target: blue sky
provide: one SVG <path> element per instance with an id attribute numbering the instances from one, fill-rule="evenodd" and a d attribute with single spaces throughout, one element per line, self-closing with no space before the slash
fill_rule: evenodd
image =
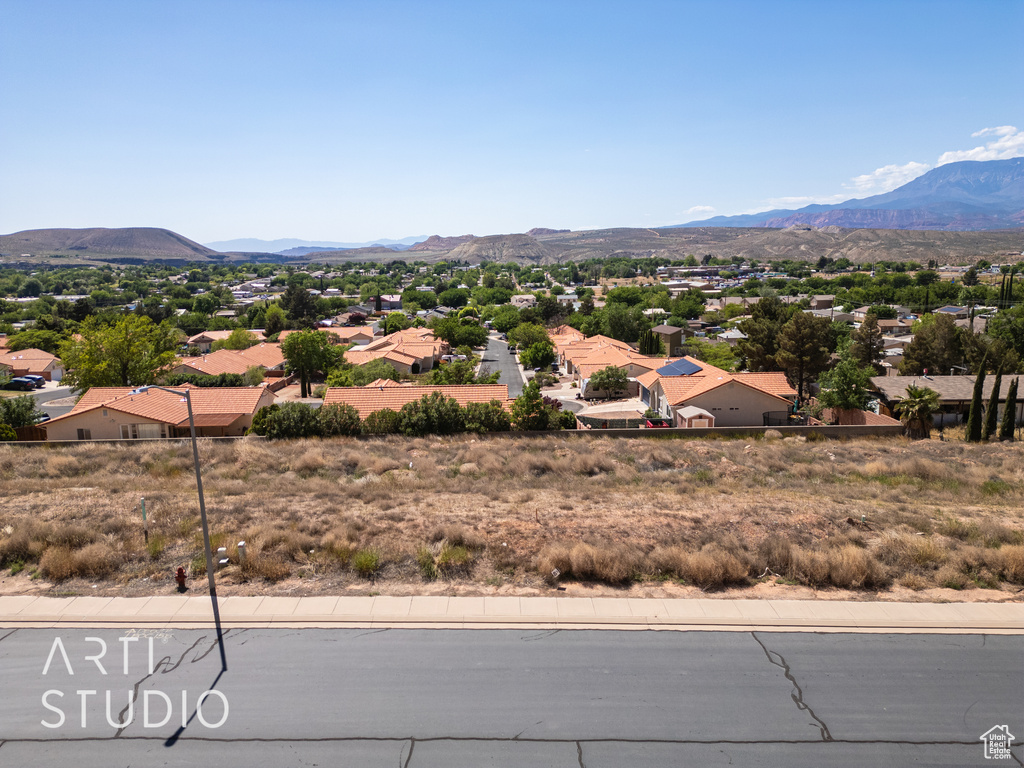
<path id="1" fill-rule="evenodd" d="M 202 242 L 245 237 L 356 241 L 412 235 L 521 232 L 537 226 L 577 229 L 668 225 L 707 217 L 834 201 L 886 191 L 944 161 L 1024 155 L 1024 2 L 1016 0 L 841 2 L 643 2 L 487 2 L 296 0 L 108 1 L 0 0 L 0 232 L 53 227 L 160 226 Z"/>

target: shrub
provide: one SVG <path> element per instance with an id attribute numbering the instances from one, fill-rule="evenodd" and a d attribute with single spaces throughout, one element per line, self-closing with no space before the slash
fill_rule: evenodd
<path id="1" fill-rule="evenodd" d="M 399 413 L 399 432 L 409 436 L 420 436 L 429 434 L 444 435 L 453 434 L 465 431 L 465 412 L 455 399 L 447 397 L 439 391 L 424 396 L 418 401 L 405 404 Z"/>
<path id="2" fill-rule="evenodd" d="M 12 442 L 17 440 L 17 433 L 10 425 L 0 422 L 0 442 Z"/>
<path id="3" fill-rule="evenodd" d="M 249 433 L 263 436 L 267 436 L 267 424 L 272 415 L 280 410 L 280 405 L 273 404 L 262 408 L 255 414 L 250 428 Z"/>
<path id="4" fill-rule="evenodd" d="M 466 431 L 479 433 L 492 432 L 506 432 L 511 430 L 511 420 L 509 415 L 498 400 L 494 399 L 487 403 L 469 402 L 465 408 L 465 425 Z"/>
<path id="5" fill-rule="evenodd" d="M 746 580 L 748 569 L 747 565 L 734 554 L 717 544 L 713 543 L 703 547 L 699 552 L 690 554 L 682 565 L 684 570 L 680 575 L 703 589 L 718 587 L 731 583 L 740 583 Z"/>
<path id="6" fill-rule="evenodd" d="M 445 542 L 436 560 L 437 571 L 449 577 L 459 573 L 464 573 L 468 571 L 472 562 L 472 555 L 466 547 Z"/>
<path id="7" fill-rule="evenodd" d="M 381 567 L 381 559 L 380 554 L 375 550 L 369 549 L 357 551 L 352 559 L 352 565 L 355 571 L 360 575 L 366 578 L 372 578 Z"/>
<path id="8" fill-rule="evenodd" d="M 361 422 L 358 412 L 352 405 L 344 403 L 321 406 L 317 415 L 320 427 L 320 432 L 324 437 L 341 436 L 355 436 L 361 434 Z"/>
<path id="9" fill-rule="evenodd" d="M 416 558 L 421 574 L 426 581 L 432 581 L 436 579 L 438 575 L 438 571 L 433 553 L 427 546 L 422 546 L 418 548 Z"/>
<path id="10" fill-rule="evenodd" d="M 875 588 L 887 585 L 889 580 L 884 568 L 868 552 L 853 544 L 848 544 L 836 549 L 829 550 L 827 554 L 829 580 L 834 586 L 851 589 L 858 588 Z"/>
<path id="11" fill-rule="evenodd" d="M 320 436 L 321 424 L 315 409 L 303 403 L 295 402 L 287 402 L 279 406 L 277 410 L 268 415 L 265 423 L 266 437 L 270 439 L 296 439 Z"/>
<path id="12" fill-rule="evenodd" d="M 265 552 L 249 552 L 241 566 L 240 570 L 243 578 L 248 581 L 259 578 L 272 582 L 276 582 L 288 577 L 291 571 L 287 563 L 278 555 Z M 203 566 L 205 570 L 205 560 Z"/>
<path id="13" fill-rule="evenodd" d="M 373 435 L 397 434 L 399 430 L 400 418 L 398 412 L 386 408 L 368 414 L 361 424 L 362 434 Z"/>

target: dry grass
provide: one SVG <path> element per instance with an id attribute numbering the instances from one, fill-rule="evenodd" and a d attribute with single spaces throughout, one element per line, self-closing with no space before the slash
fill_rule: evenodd
<path id="1" fill-rule="evenodd" d="M 1024 465 L 1018 445 L 862 440 L 843 442 L 614 439 L 578 435 L 516 440 L 464 436 L 451 438 L 301 441 L 270 444 L 259 441 L 205 442 L 200 446 L 214 546 L 226 546 L 231 564 L 219 576 L 228 593 L 286 580 L 290 589 L 320 591 L 394 584 L 434 583 L 449 588 L 495 583 L 517 588 L 545 589 L 544 582 L 606 584 L 671 581 L 710 590 L 771 580 L 814 587 L 878 591 L 895 582 L 909 590 L 937 587 L 1015 589 L 1024 582 Z M 65 592 L 83 578 L 125 595 L 163 587 L 176 566 L 205 569 L 189 445 L 145 442 L 136 446 L 60 446 L 30 449 L 1 445 L 0 565 L 62 582 Z M 143 541 L 138 497 L 145 495 L 150 519 L 150 545 Z M 249 556 L 240 563 L 236 543 L 245 539 Z"/>

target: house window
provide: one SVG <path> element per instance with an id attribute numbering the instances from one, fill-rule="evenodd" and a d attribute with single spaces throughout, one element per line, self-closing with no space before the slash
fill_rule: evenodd
<path id="1" fill-rule="evenodd" d="M 162 424 L 123 424 L 121 427 L 121 439 L 149 439 L 162 438 L 166 437 L 166 427 Z"/>
<path id="2" fill-rule="evenodd" d="M 102 409 L 102 415 L 103 417 L 107 417 L 108 416 L 108 412 L 107 409 Z"/>
<path id="3" fill-rule="evenodd" d="M 80 440 L 91 440 L 91 430 L 87 429 L 79 428 L 77 431 L 77 438 Z"/>

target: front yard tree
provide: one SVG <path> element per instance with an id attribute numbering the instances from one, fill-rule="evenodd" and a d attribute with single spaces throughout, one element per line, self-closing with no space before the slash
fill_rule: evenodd
<path id="1" fill-rule="evenodd" d="M 332 346 L 326 333 L 309 330 L 289 334 L 282 343 L 281 348 L 290 370 L 298 374 L 300 379 L 300 395 L 303 399 L 309 396 L 309 382 L 311 375 L 318 371 L 329 371 L 339 360 L 339 350 Z"/>
<path id="2" fill-rule="evenodd" d="M 1001 384 L 1001 371 L 997 371 L 996 376 L 985 415 L 984 439 L 988 440 L 996 433 L 998 425 L 998 407 Z"/>
<path id="3" fill-rule="evenodd" d="M 898 370 L 901 375 L 921 375 L 926 372 L 932 375 L 945 375 L 952 369 L 963 365 L 965 357 L 961 336 L 951 315 L 941 314 L 929 314 L 914 323 L 914 339 L 906 348 Z"/>
<path id="4" fill-rule="evenodd" d="M 539 431 L 549 429 L 551 422 L 551 416 L 553 409 L 545 403 L 539 388 L 535 382 L 531 381 L 526 387 L 521 395 L 511 404 L 511 424 L 518 431 Z"/>
<path id="5" fill-rule="evenodd" d="M 884 349 L 884 339 L 878 324 L 878 318 L 874 313 L 870 313 L 858 329 L 851 334 L 852 343 L 849 350 L 850 357 L 861 367 L 872 367 L 877 375 L 882 373 L 881 362 L 885 356 Z"/>
<path id="6" fill-rule="evenodd" d="M 776 360 L 776 356 L 781 329 L 791 316 L 791 310 L 775 296 L 761 298 L 751 309 L 751 318 L 739 322 L 739 330 L 748 337 L 737 345 L 741 356 L 746 359 L 747 369 L 751 371 L 778 371 L 783 370 Z"/>
<path id="7" fill-rule="evenodd" d="M 983 434 L 983 390 L 985 375 L 984 363 L 976 378 L 966 428 L 966 439 L 970 442 L 981 442 Z"/>
<path id="8" fill-rule="evenodd" d="M 828 366 L 830 355 L 828 343 L 830 335 L 830 323 L 828 319 L 798 311 L 782 328 L 778 340 L 778 350 L 775 355 L 776 362 L 786 373 L 791 382 L 797 390 L 799 399 L 803 400 L 807 394 L 807 388 Z"/>
<path id="9" fill-rule="evenodd" d="M 617 394 L 627 389 L 628 385 L 628 377 L 627 373 L 624 369 L 614 366 L 609 366 L 594 372 L 590 377 L 589 383 L 591 391 L 605 391 L 609 400 L 616 393 Z"/>
<path id="10" fill-rule="evenodd" d="M 823 407 L 835 410 L 864 410 L 871 399 L 871 377 L 873 370 L 868 367 L 861 367 L 854 359 L 846 359 L 837 364 L 834 368 L 823 374 L 819 380 L 821 389 L 817 399 Z"/>
<path id="11" fill-rule="evenodd" d="M 939 408 L 939 394 L 932 389 L 911 384 L 906 389 L 905 397 L 895 405 L 895 410 L 900 414 L 900 418 L 904 425 L 904 433 L 912 439 L 927 439 L 930 435 L 933 419 L 933 415 Z"/>
<path id="12" fill-rule="evenodd" d="M 99 386 L 139 386 L 154 383 L 159 376 L 168 371 L 175 358 L 174 352 L 178 341 L 175 330 L 166 324 L 156 325 L 148 317 L 131 314 L 123 316 L 113 325 L 108 325 L 93 316 L 86 319 L 79 327 L 79 339 L 68 339 L 60 345 L 60 356 L 67 370 L 62 383 L 82 391 Z"/>
<path id="13" fill-rule="evenodd" d="M 524 368 L 545 368 L 555 361 L 555 353 L 554 348 L 550 341 L 546 340 L 535 343 L 531 345 L 520 353 L 520 361 Z"/>
<path id="14" fill-rule="evenodd" d="M 1010 384 L 1004 408 L 1004 412 L 999 432 L 999 439 L 1005 441 L 1012 441 L 1014 438 L 1014 431 L 1016 419 L 1018 385 L 1019 379 L 1015 378 Z"/>

